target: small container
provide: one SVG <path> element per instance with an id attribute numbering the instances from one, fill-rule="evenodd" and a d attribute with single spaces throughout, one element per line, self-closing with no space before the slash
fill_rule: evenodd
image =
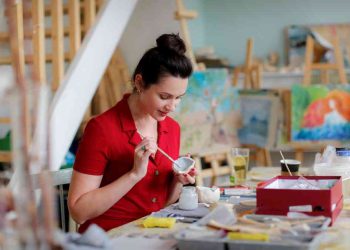
<path id="1" fill-rule="evenodd" d="M 180 157 L 176 161 L 175 160 L 176 164 L 173 163 L 173 170 L 177 173 L 182 174 L 186 174 L 194 167 L 195 163 L 195 162 L 192 158 L 188 157 Z"/>
<path id="2" fill-rule="evenodd" d="M 337 156 L 348 157 L 350 156 L 350 148 L 336 148 L 336 154 Z"/>
<path id="3" fill-rule="evenodd" d="M 197 208 L 198 206 L 198 195 L 196 191 L 196 188 L 192 186 L 186 186 L 182 188 L 182 191 L 180 195 L 179 202 L 179 208 L 183 210 L 193 210 Z"/>
<path id="4" fill-rule="evenodd" d="M 293 176 L 298 176 L 299 171 L 299 167 L 301 163 L 302 162 L 292 159 L 285 159 L 280 161 L 281 167 L 281 175 L 284 176 L 288 176 L 290 175 L 288 169 L 289 168 L 290 171 Z M 288 166 L 288 168 L 286 167 Z M 286 165 L 287 163 L 287 166 Z"/>

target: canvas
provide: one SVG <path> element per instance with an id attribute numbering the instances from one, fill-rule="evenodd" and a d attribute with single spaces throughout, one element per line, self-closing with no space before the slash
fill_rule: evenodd
<path id="1" fill-rule="evenodd" d="M 340 84 L 330 84 L 328 85 L 316 85 L 306 86 L 294 85 L 292 88 L 292 140 L 350 140 L 350 85 Z"/>
<path id="2" fill-rule="evenodd" d="M 238 90 L 231 85 L 227 69 L 207 69 L 206 71 L 194 72 L 190 78 L 187 91 L 176 111 L 172 115 L 174 119 L 178 121 L 181 127 L 181 146 L 180 153 L 183 154 L 192 153 L 190 154 L 199 153 L 223 145 L 236 146 L 239 144 L 237 134 L 237 129 L 240 121 L 238 97 Z"/>
<path id="3" fill-rule="evenodd" d="M 242 128 L 240 128 L 238 132 L 239 136 L 239 139 L 242 144 L 251 144 L 266 148 L 271 148 L 275 145 L 278 116 L 278 108 L 279 98 L 267 91 L 261 90 L 254 93 L 242 93 L 240 96 L 240 110 L 242 115 L 243 123 Z"/>

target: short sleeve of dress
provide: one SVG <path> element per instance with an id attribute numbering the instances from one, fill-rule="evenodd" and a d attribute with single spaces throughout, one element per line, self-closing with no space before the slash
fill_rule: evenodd
<path id="1" fill-rule="evenodd" d="M 103 129 L 96 119 L 91 119 L 88 123 L 84 131 L 83 137 L 80 142 L 73 169 L 84 174 L 97 175 L 102 175 L 108 161 L 107 157 L 108 153 L 107 149 L 108 149 L 106 138 L 103 133 Z"/>

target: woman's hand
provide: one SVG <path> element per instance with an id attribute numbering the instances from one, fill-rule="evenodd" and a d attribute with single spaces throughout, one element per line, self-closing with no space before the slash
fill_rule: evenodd
<path id="1" fill-rule="evenodd" d="M 155 154 L 157 150 L 157 146 L 156 141 L 154 138 L 148 137 L 146 137 L 136 146 L 134 156 L 134 163 L 133 168 L 130 172 L 139 180 L 143 178 L 146 175 L 149 159 L 150 156 L 154 157 Z"/>
<path id="2" fill-rule="evenodd" d="M 190 171 L 189 173 L 185 174 L 183 174 L 175 173 L 175 178 L 177 178 L 178 182 L 182 183 L 183 185 L 190 184 L 194 184 L 195 182 L 195 177 L 197 174 L 196 168 L 194 166 Z"/>

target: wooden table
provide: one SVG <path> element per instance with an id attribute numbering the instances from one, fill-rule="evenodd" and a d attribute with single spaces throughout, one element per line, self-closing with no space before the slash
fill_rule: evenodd
<path id="1" fill-rule="evenodd" d="M 108 232 L 109 236 L 113 239 L 123 236 L 136 236 L 135 241 L 141 238 L 136 237 L 146 237 L 144 238 L 160 237 L 169 238 L 170 235 L 173 235 L 181 229 L 186 228 L 189 224 L 177 222 L 174 227 L 170 229 L 156 228 L 143 228 L 141 224 L 144 218 L 142 218 L 111 230 Z M 275 176 L 279 174 L 280 168 L 274 167 L 257 167 L 259 168 L 254 168 L 248 173 L 247 180 L 247 185 L 254 187 L 259 182 Z M 345 230 L 350 230 L 350 204 L 345 202 L 344 208 L 340 215 L 336 221 L 333 227 L 329 228 L 329 233 L 333 233 L 342 232 Z M 305 168 L 305 169 L 301 168 L 300 173 L 304 174 L 308 173 L 309 169 Z M 119 243 L 116 241 L 116 245 Z M 173 249 L 172 247 L 167 249 Z"/>

